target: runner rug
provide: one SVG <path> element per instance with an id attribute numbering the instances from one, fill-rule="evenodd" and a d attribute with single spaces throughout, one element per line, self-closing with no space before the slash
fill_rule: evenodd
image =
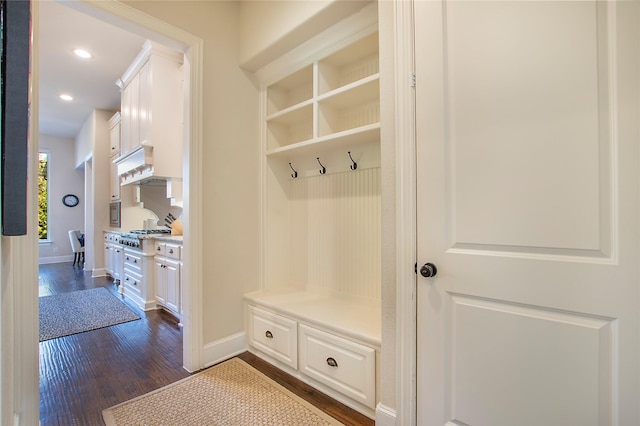
<path id="1" fill-rule="evenodd" d="M 162 388 L 102 411 L 106 426 L 160 425 L 169 426 L 263 425 L 342 425 L 338 421 L 292 393 L 238 358 L 234 358 Z"/>
<path id="2" fill-rule="evenodd" d="M 39 307 L 40 341 L 42 341 L 110 326 L 139 319 L 141 318 L 106 289 L 101 287 L 93 289 L 84 290 L 39 297 Z"/>

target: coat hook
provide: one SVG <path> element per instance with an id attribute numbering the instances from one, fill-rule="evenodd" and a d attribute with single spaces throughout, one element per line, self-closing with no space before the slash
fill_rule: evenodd
<path id="1" fill-rule="evenodd" d="M 324 175 L 326 173 L 326 169 L 322 164 L 319 159 L 319 157 L 317 157 L 317 160 L 319 164 L 322 168 L 319 172 L 320 172 L 320 174 Z"/>
<path id="2" fill-rule="evenodd" d="M 353 164 L 350 167 L 351 170 L 356 170 L 357 168 L 357 164 L 353 159 L 349 150 L 348 153 L 350 159 Z"/>
<path id="3" fill-rule="evenodd" d="M 295 179 L 296 178 L 298 177 L 298 172 L 292 167 L 292 163 L 290 162 L 289 161 L 289 165 L 291 169 L 294 172 L 291 175 L 291 177 Z"/>

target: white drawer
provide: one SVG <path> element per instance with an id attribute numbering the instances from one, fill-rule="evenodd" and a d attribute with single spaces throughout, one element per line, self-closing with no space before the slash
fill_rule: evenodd
<path id="1" fill-rule="evenodd" d="M 125 287 L 125 295 L 127 292 L 131 292 L 140 297 L 141 295 L 141 277 L 135 274 L 125 270 L 124 274 L 124 278 L 122 281 Z"/>
<path id="2" fill-rule="evenodd" d="M 262 310 L 253 306 L 249 306 L 249 317 L 250 331 L 249 336 L 250 342 L 254 347 L 289 366 L 297 369 L 297 322 L 276 314 Z"/>
<path id="3" fill-rule="evenodd" d="M 305 325 L 299 324 L 300 372 L 324 384 L 358 402 L 370 408 L 375 409 L 375 350 L 371 348 Z"/>
<path id="4" fill-rule="evenodd" d="M 142 263 L 141 256 L 136 254 L 132 254 L 131 252 L 125 251 L 124 258 L 124 266 L 137 272 L 141 273 Z"/>
<path id="5" fill-rule="evenodd" d="M 166 244 L 162 242 L 158 241 L 155 241 L 154 244 L 154 251 L 155 255 L 157 255 L 164 256 L 166 251 Z"/>
<path id="6" fill-rule="evenodd" d="M 181 246 L 173 244 L 169 244 L 167 243 L 165 247 L 165 253 L 166 257 L 178 260 L 182 259 L 181 258 Z"/>

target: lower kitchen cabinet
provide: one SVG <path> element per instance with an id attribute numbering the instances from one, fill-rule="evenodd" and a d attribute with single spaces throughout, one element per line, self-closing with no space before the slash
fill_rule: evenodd
<path id="1" fill-rule="evenodd" d="M 181 314 L 181 246 L 162 242 L 157 240 L 155 244 L 156 254 L 154 260 L 155 296 L 156 302 L 179 317 Z"/>
<path id="2" fill-rule="evenodd" d="M 105 258 L 104 256 L 106 273 L 118 284 L 121 280 L 123 269 L 123 256 L 124 250 L 122 245 L 119 241 L 119 233 L 105 232 L 104 238 Z"/>

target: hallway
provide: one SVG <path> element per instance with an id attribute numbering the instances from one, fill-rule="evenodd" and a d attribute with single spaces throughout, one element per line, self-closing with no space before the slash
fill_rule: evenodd
<path id="1" fill-rule="evenodd" d="M 40 342 L 40 420 L 42 426 L 86 426 L 103 425 L 102 410 L 164 386 L 190 375 L 182 366 L 182 332 L 174 318 L 162 310 L 143 312 L 132 304 L 127 303 L 142 319 L 95 330 Z M 286 388 L 347 425 L 358 426 L 373 426 L 374 421 L 349 408 L 245 351 L 239 357 Z M 108 278 L 92 278 L 90 273 L 68 263 L 39 265 L 39 295 L 43 296 L 100 287 L 104 287 L 119 297 L 116 285 Z"/>
<path id="2" fill-rule="evenodd" d="M 103 425 L 101 410 L 148 392 L 188 376 L 188 372 L 182 368 L 182 333 L 175 320 L 162 310 L 143 312 L 131 304 L 127 305 L 142 317 L 135 321 L 46 341 L 40 343 L 40 418 L 42 426 L 55 425 Z M 40 265 L 39 276 L 39 296 L 103 287 L 117 295 L 116 286 L 111 280 L 104 278 L 92 278 L 90 273 L 68 263 Z"/>

